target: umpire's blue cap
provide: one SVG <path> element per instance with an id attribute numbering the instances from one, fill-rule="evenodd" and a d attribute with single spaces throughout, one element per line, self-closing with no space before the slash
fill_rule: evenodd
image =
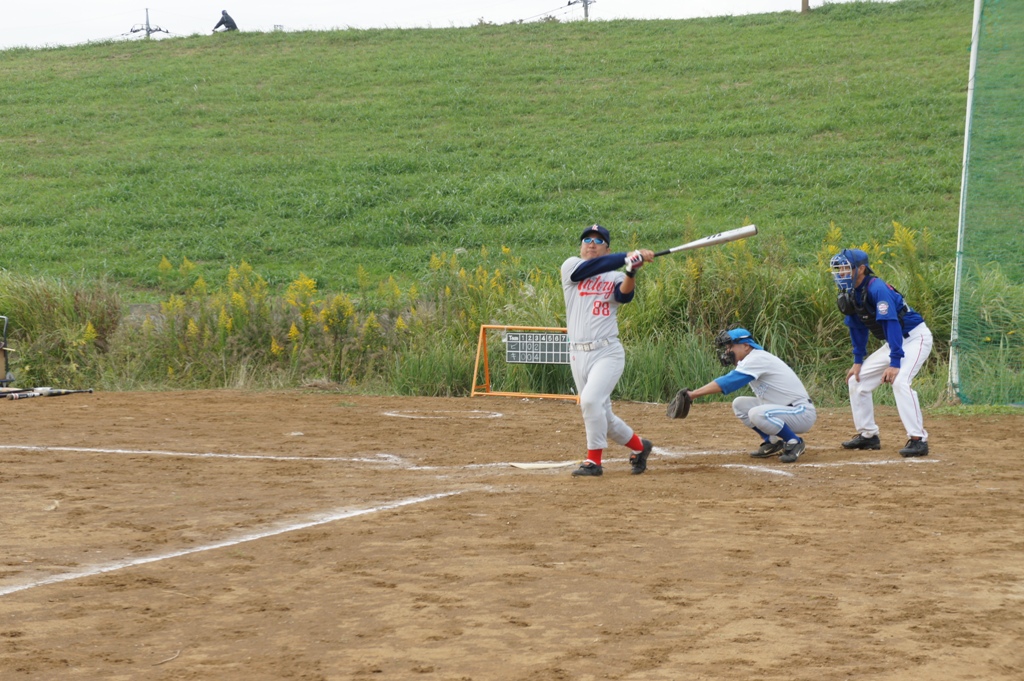
<path id="1" fill-rule="evenodd" d="M 855 270 L 862 265 L 866 266 L 866 273 L 874 274 L 869 264 L 869 257 L 865 251 L 858 249 L 845 249 L 838 255 L 845 257 L 850 264 L 851 268 Z"/>

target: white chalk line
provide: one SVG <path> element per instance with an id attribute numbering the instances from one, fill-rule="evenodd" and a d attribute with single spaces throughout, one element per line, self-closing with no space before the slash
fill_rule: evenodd
<path id="1" fill-rule="evenodd" d="M 431 466 L 414 464 L 395 454 L 378 453 L 373 457 L 338 457 L 330 456 L 320 457 L 272 455 L 180 452 L 165 450 L 147 450 L 58 446 L 18 445 L 0 445 L 0 450 L 41 451 L 46 452 L 73 452 L 122 455 L 255 460 L 362 463 L 400 467 L 408 470 L 427 471 L 438 471 L 452 468 L 465 470 L 515 467 L 514 462 L 499 462 L 461 465 L 457 466 Z M 785 466 L 814 467 L 869 466 L 883 465 L 940 463 L 940 459 L 925 459 L 914 458 L 861 461 L 820 462 L 795 462 Z M 666 459 L 681 459 L 702 456 L 733 456 L 744 453 L 738 450 L 674 450 L 654 446 L 652 453 Z M 710 465 L 726 468 L 737 468 L 782 475 L 792 475 L 771 467 L 736 463 Z M 565 467 L 582 462 L 582 458 L 559 462 L 543 462 L 552 468 Z M 625 463 L 629 458 L 614 458 L 604 457 L 604 463 Z"/>
<path id="2" fill-rule="evenodd" d="M 404 499 L 365 509 L 349 510 L 338 510 L 326 513 L 315 514 L 308 520 L 282 526 L 278 525 L 261 531 L 254 532 L 232 539 L 224 540 L 202 546 L 168 552 L 151 556 L 122 560 L 52 576 L 30 583 L 12 586 L 0 587 L 0 597 L 33 588 L 84 578 L 128 568 L 236 545 L 363 515 L 389 510 L 461 494 L 468 490 L 460 490 Z"/>
<path id="3" fill-rule="evenodd" d="M 268 455 L 246 454 L 232 454 L 209 452 L 184 452 L 165 450 L 148 450 L 59 446 L 5 445 L 0 445 L 0 450 L 9 450 L 92 453 L 109 454 L 165 456 L 193 458 L 215 458 L 261 460 L 296 461 L 329 462 L 352 462 L 397 465 L 408 465 L 400 456 L 379 452 L 375 458 L 361 457 L 337 457 L 333 456 L 323 457 Z"/>
<path id="4" fill-rule="evenodd" d="M 941 463 L 941 459 L 928 458 L 930 459 L 911 458 L 909 459 L 900 459 L 860 461 L 824 462 L 808 462 L 796 464 L 802 467 L 823 467 L 858 466 L 895 465 L 912 465 Z"/>
<path id="5" fill-rule="evenodd" d="M 393 417 L 415 419 L 449 419 L 453 416 L 433 416 L 425 414 L 458 414 L 470 419 L 490 419 L 503 417 L 503 413 L 479 410 L 397 410 L 381 412 L 383 415 Z"/>
<path id="6" fill-rule="evenodd" d="M 777 469 L 765 466 L 761 466 L 746 464 L 720 464 L 719 466 L 723 468 L 728 468 L 743 469 L 787 477 L 795 477 L 794 473 L 790 471 Z"/>
<path id="7" fill-rule="evenodd" d="M 862 461 L 852 460 L 833 462 L 797 462 L 783 465 L 790 466 L 813 467 L 863 466 L 905 464 L 909 465 L 941 462 L 941 459 L 929 458 L 902 458 L 896 459 L 872 460 Z M 732 456 L 748 452 L 738 450 L 676 450 L 654 447 L 652 452 L 666 458 L 680 459 L 699 456 Z M 725 467 L 737 467 L 739 464 L 724 464 Z"/>
<path id="8" fill-rule="evenodd" d="M 679 450 L 660 447 L 654 447 L 651 452 L 667 458 L 684 458 L 700 456 L 719 456 L 734 455 L 740 453 L 738 450 Z"/>

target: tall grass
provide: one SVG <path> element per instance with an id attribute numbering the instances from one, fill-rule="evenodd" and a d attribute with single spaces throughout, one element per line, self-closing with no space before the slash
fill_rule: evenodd
<path id="1" fill-rule="evenodd" d="M 165 260 L 159 270 L 184 292 L 171 294 L 149 313 L 121 319 L 119 300 L 103 288 L 76 290 L 56 282 L 20 281 L 8 274 L 0 280 L 0 305 L 15 310 L 12 321 L 19 352 L 15 368 L 20 384 L 75 382 L 116 389 L 330 385 L 337 389 L 440 396 L 465 395 L 470 391 L 480 325 L 564 326 L 564 307 L 558 273 L 528 266 L 508 247 L 434 254 L 427 265 L 430 275 L 422 287 L 402 288 L 392 276 L 379 280 L 361 272 L 359 291 L 352 295 L 323 291 L 313 279 L 302 274 L 280 295 L 271 294 L 266 281 L 247 263 L 229 268 L 221 283 L 210 284 L 184 261 L 178 268 Z M 717 331 L 734 323 L 748 327 L 765 346 L 795 367 L 819 405 L 845 402 L 845 373 L 852 361 L 849 337 L 837 307 L 826 258 L 845 242 L 841 230 L 833 225 L 821 247 L 822 264 L 799 266 L 787 261 L 788 245 L 780 236 L 754 245 L 754 239 L 656 260 L 639 272 L 637 298 L 620 310 L 620 327 L 628 358 L 616 398 L 664 402 L 679 388 L 700 386 L 723 373 L 712 348 Z M 936 334 L 936 350 L 915 385 L 927 404 L 940 401 L 945 391 L 949 322 L 928 317 L 948 303 L 952 276 L 950 267 L 924 259 L 928 237 L 896 223 L 887 242 L 856 244 L 870 251 L 875 271 L 905 292 L 914 307 L 917 292 L 940 292 L 921 308 Z M 489 354 L 493 390 L 569 394 L 575 386 L 565 365 L 508 365 L 499 351 Z M 1022 299 L 1022 287 L 1004 280 L 992 286 L 991 299 Z M 1006 323 L 1021 325 L 1024 314 L 1018 309 Z M 576 252 L 571 243 L 564 257 Z"/>
<path id="2" fill-rule="evenodd" d="M 41 386 L 71 385 L 80 386 L 91 385 L 101 380 L 105 354 L 111 351 L 120 324 L 123 306 L 118 295 L 108 283 L 101 280 L 83 284 L 70 284 L 59 280 L 18 277 L 0 271 L 0 310 L 10 319 L 9 358 L 20 385 Z"/>

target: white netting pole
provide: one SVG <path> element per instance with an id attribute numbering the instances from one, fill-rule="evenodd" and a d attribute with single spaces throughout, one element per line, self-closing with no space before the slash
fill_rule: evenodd
<path id="1" fill-rule="evenodd" d="M 959 216 L 958 221 L 958 235 L 956 251 L 954 292 L 952 311 L 949 366 L 948 393 L 950 398 L 958 396 L 960 381 L 959 358 L 959 322 L 961 293 L 963 274 L 963 242 L 965 233 L 969 160 L 974 93 L 982 11 L 984 0 L 975 0 L 967 94 L 966 115 Z"/>

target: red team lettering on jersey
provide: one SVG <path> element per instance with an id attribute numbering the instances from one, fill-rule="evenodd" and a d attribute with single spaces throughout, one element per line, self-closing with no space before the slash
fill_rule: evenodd
<path id="1" fill-rule="evenodd" d="M 591 308 L 591 312 L 592 316 L 607 317 L 611 315 L 610 305 L 608 301 L 614 293 L 616 281 L 604 279 L 600 276 L 596 276 L 585 280 L 578 284 L 578 293 L 580 297 L 593 296 L 599 296 L 605 300 L 598 299 L 593 301 Z"/>
<path id="2" fill-rule="evenodd" d="M 617 281 L 605 279 L 599 275 L 579 282 L 578 287 L 579 296 L 586 296 L 599 295 L 605 298 L 610 298 L 614 291 Z"/>

